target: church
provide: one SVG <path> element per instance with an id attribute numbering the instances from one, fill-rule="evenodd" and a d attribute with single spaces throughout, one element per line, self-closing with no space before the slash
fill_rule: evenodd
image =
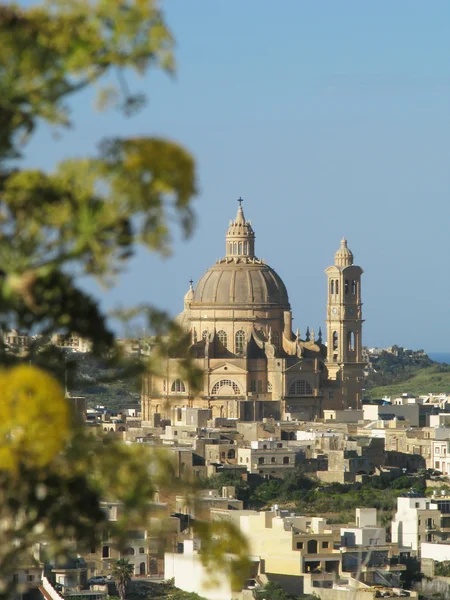
<path id="1" fill-rule="evenodd" d="M 176 319 L 190 334 L 190 351 L 196 364 L 204 374 L 202 390 L 194 392 L 180 376 L 177 357 L 167 359 L 164 372 L 144 376 L 142 392 L 142 423 L 153 427 L 170 418 L 173 408 L 192 407 L 211 409 L 212 417 L 235 418 L 244 421 L 255 421 L 267 418 L 310 421 L 322 417 L 324 409 L 359 408 L 361 404 L 363 380 L 362 343 L 361 281 L 362 269 L 354 264 L 354 258 L 344 237 L 334 257 L 334 264 L 327 268 L 326 344 L 313 330 L 303 337 L 292 329 L 292 314 L 287 290 L 282 280 L 273 268 L 257 257 L 255 247 L 255 234 L 250 221 L 246 220 L 240 199 L 236 218 L 230 222 L 225 238 L 225 255 L 203 274 L 195 287 L 191 284 L 184 298 L 184 310 Z"/>

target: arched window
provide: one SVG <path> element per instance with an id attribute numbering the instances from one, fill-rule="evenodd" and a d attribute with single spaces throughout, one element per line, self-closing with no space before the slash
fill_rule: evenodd
<path id="1" fill-rule="evenodd" d="M 259 457 L 258 460 L 258 464 L 264 464 L 264 457 Z"/>
<path id="2" fill-rule="evenodd" d="M 240 390 L 238 385 L 233 381 L 226 379 L 223 380 L 218 381 L 220 382 L 215 383 L 212 389 L 212 395 L 217 395 L 219 391 L 222 387 L 228 387 L 232 388 L 233 392 L 236 396 L 240 394 Z"/>
<path id="3" fill-rule="evenodd" d="M 185 386 L 184 382 L 180 379 L 176 379 L 172 384 L 171 388 L 171 392 L 178 393 L 185 393 Z"/>
<path id="4" fill-rule="evenodd" d="M 145 553 L 145 549 L 144 547 L 140 547 L 139 550 L 139 554 L 143 554 Z"/>
<path id="5" fill-rule="evenodd" d="M 284 457 L 283 458 L 283 464 L 289 464 L 290 462 L 290 457 L 286 456 Z"/>
<path id="6" fill-rule="evenodd" d="M 244 256 L 245 255 L 249 254 L 248 253 L 248 242 L 244 242 L 243 247 Z"/>
<path id="7" fill-rule="evenodd" d="M 227 349 L 227 334 L 225 331 L 221 330 L 222 331 L 219 331 L 217 335 L 219 342 L 223 348 Z"/>
<path id="8" fill-rule="evenodd" d="M 337 279 L 335 283 L 335 288 L 336 294 L 339 294 L 339 282 Z"/>
<path id="9" fill-rule="evenodd" d="M 330 293 L 333 294 L 334 294 L 334 280 L 331 280 L 330 285 Z"/>
<path id="10" fill-rule="evenodd" d="M 141 576 L 146 574 L 146 566 L 145 562 L 142 562 L 140 563 L 139 572 Z"/>
<path id="11" fill-rule="evenodd" d="M 232 243 L 229 243 L 228 246 L 228 253 L 231 254 L 232 254 Z"/>
<path id="12" fill-rule="evenodd" d="M 130 556 L 135 554 L 135 552 L 133 548 L 131 547 L 129 547 L 125 549 L 124 553 L 125 555 L 129 555 Z"/>
<path id="13" fill-rule="evenodd" d="M 236 354 L 244 354 L 245 344 L 245 333 L 243 330 L 239 330 L 235 335 L 235 350 Z"/>
<path id="14" fill-rule="evenodd" d="M 354 332 L 350 331 L 347 334 L 348 351 L 354 351 L 355 349 L 355 337 Z"/>
<path id="15" fill-rule="evenodd" d="M 292 382 L 289 389 L 289 395 L 312 395 L 313 391 L 311 385 L 307 381 L 298 379 Z"/>
<path id="16" fill-rule="evenodd" d="M 271 457 L 271 463 L 276 463 L 276 458 L 275 457 Z"/>
<path id="17" fill-rule="evenodd" d="M 333 350 L 337 350 L 338 348 L 338 334 L 335 330 L 333 333 Z"/>
<path id="18" fill-rule="evenodd" d="M 318 545 L 316 540 L 309 540 L 307 544 L 307 550 L 308 554 L 316 554 Z"/>
<path id="19" fill-rule="evenodd" d="M 352 281 L 352 295 L 356 295 L 357 293 L 357 282 L 354 278 Z"/>
<path id="20" fill-rule="evenodd" d="M 237 244 L 238 243 L 234 242 L 234 253 L 236 256 L 237 252 Z"/>
<path id="21" fill-rule="evenodd" d="M 349 291 L 349 280 L 347 279 L 345 279 L 344 289 L 345 293 L 345 295 L 348 295 Z"/>
<path id="22" fill-rule="evenodd" d="M 241 255 L 242 253 L 242 242 L 239 242 L 238 247 L 238 254 Z"/>
<path id="23" fill-rule="evenodd" d="M 227 453 L 227 459 L 235 459 L 235 450 L 233 449 L 229 449 Z"/>

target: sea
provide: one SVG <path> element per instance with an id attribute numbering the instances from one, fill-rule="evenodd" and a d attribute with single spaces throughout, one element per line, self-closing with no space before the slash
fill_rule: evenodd
<path id="1" fill-rule="evenodd" d="M 430 359 L 436 362 L 441 363 L 450 364 L 450 352 L 429 352 L 427 353 Z"/>

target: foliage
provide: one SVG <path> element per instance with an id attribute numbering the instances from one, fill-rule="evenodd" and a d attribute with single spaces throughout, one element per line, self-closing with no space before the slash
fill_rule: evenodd
<path id="1" fill-rule="evenodd" d="M 286 473 L 284 478 L 278 480 L 274 479 L 263 483 L 255 489 L 252 498 L 253 500 L 261 502 L 265 504 L 269 502 L 297 502 L 305 498 L 309 491 L 316 487 L 315 482 L 298 471 Z"/>
<path id="2" fill-rule="evenodd" d="M 243 480 L 238 473 L 226 471 L 199 482 L 199 487 L 206 489 L 215 489 L 220 492 L 223 486 L 231 486 L 235 487 L 236 493 L 236 498 L 246 503 L 250 500 L 251 492 L 251 488 L 247 481 Z"/>
<path id="3" fill-rule="evenodd" d="M 128 559 L 122 559 L 117 560 L 113 566 L 112 575 L 115 581 L 117 589 L 119 593 L 120 600 L 124 600 L 126 596 L 128 585 L 131 580 L 132 575 L 134 570 L 134 565 L 130 564 Z"/>
<path id="4" fill-rule="evenodd" d="M 0 439 L 5 440 L 0 447 L 0 463 L 4 470 L 15 471 L 21 463 L 30 468 L 38 468 L 47 466 L 58 452 L 62 450 L 69 437 L 69 409 L 62 390 L 55 380 L 48 374 L 34 367 L 22 365 L 0 372 L 0 396 L 2 400 L 0 408 Z"/>
<path id="5" fill-rule="evenodd" d="M 317 485 L 315 481 L 305 476 L 299 469 L 295 471 L 287 473 L 283 479 L 271 479 L 258 484 L 251 485 L 240 477 L 237 473 L 231 472 L 224 472 L 199 483 L 202 488 L 211 488 L 220 491 L 223 486 L 234 486 L 236 490 L 236 497 L 244 502 L 246 506 L 261 506 L 271 502 L 292 502 L 300 500 L 306 493 Z"/>
<path id="6" fill-rule="evenodd" d="M 407 353 L 398 348 L 398 354 L 384 351 L 376 359 L 373 364 L 374 369 L 369 374 L 366 378 L 365 385 L 369 397 L 375 398 L 384 395 L 378 388 L 381 386 L 389 386 L 396 385 L 407 381 L 422 370 L 431 367 L 436 368 L 440 366 L 434 365 L 433 361 L 426 355 L 412 354 Z"/>
<path id="7" fill-rule="evenodd" d="M 408 392 L 414 395 L 423 395 L 429 393 L 450 393 L 450 365 L 434 365 L 418 370 L 415 374 L 410 374 L 398 383 L 391 383 L 381 386 L 374 387 L 369 390 L 369 395 L 373 398 L 379 398 L 385 395 L 392 396 L 397 396 L 403 393 Z"/>
<path id="8" fill-rule="evenodd" d="M 402 558 L 402 563 L 406 566 L 406 570 L 401 572 L 400 580 L 403 588 L 407 589 L 411 589 L 414 583 L 419 582 L 423 579 L 424 575 L 420 571 L 420 559 L 413 557 L 407 558 Z"/>
<path id="9" fill-rule="evenodd" d="M 329 484 L 307 477 L 300 471 L 295 471 L 285 475 L 284 479 L 272 479 L 251 485 L 234 473 L 223 473 L 200 483 L 202 488 L 213 488 L 219 491 L 223 485 L 235 485 L 237 498 L 244 501 L 244 508 L 259 508 L 276 504 L 281 507 L 288 506 L 290 511 L 294 509 L 301 514 L 326 514 L 330 523 L 343 523 L 352 522 L 355 516 L 355 509 L 359 507 L 377 508 L 380 524 L 388 529 L 399 496 L 413 489 L 422 493 L 426 491 L 426 475 L 404 476 L 393 479 L 388 475 L 372 477 L 363 483 L 346 484 L 334 483 Z"/>
<path id="10" fill-rule="evenodd" d="M 292 600 L 292 596 L 283 590 L 282 586 L 277 582 L 269 582 L 261 589 L 257 590 L 256 595 L 257 600 Z"/>
<path id="11" fill-rule="evenodd" d="M 436 576 L 449 577 L 450 577 L 450 561 L 443 561 L 441 562 L 435 561 L 434 566 L 434 573 Z"/>
<path id="12" fill-rule="evenodd" d="M 157 583 L 145 580 L 134 580 L 130 582 L 127 591 L 127 600 L 155 599 L 162 600 L 203 600 L 205 599 L 193 592 L 187 592 L 175 587 L 172 580 Z M 108 599 L 112 600 L 111 595 Z"/>
<path id="13" fill-rule="evenodd" d="M 0 551 L 0 595 L 13 592 L 11 573 L 27 560 L 30 547 L 44 539 L 51 553 L 62 556 L 75 548 L 79 551 L 99 544 L 107 531 L 120 545 L 133 525 L 148 526 L 156 508 L 151 502 L 157 489 L 193 494 L 194 490 L 187 482 L 176 480 L 174 466 L 165 454 L 120 444 L 80 429 L 56 380 L 62 381 L 64 371 L 74 372 L 70 359 L 47 343 L 53 333 L 77 334 L 92 341 L 94 355 L 105 364 L 105 379 L 138 374 L 146 368 L 156 371 L 175 350 L 183 355 L 179 372 L 194 390 L 201 378 L 188 354 L 189 337 L 162 312 L 150 307 L 131 307 L 122 318 L 146 317 L 158 348 L 147 361 L 126 362 L 95 299 L 80 288 L 80 278 L 90 276 L 111 287 L 115 275 L 124 270 L 139 245 L 165 255 L 170 252 L 170 223 L 177 222 L 188 236 L 193 226 L 192 200 L 196 192 L 196 175 L 193 157 L 175 142 L 153 137 L 111 138 L 100 141 L 97 154 L 61 162 L 50 172 L 22 168 L 21 160 L 26 143 L 39 125 L 50 126 L 60 133 L 70 125 L 70 102 L 78 91 L 96 86 L 101 108 L 117 108 L 129 117 L 143 102 L 142 96 L 129 93 L 125 75 L 130 69 L 142 74 L 150 67 L 161 68 L 170 74 L 174 71 L 173 39 L 155 0 L 47 0 L 43 4 L 24 7 L 11 3 L 0 5 L 0 261 L 0 327 L 25 329 L 41 337 L 21 356 L 0 345 L 0 364 L 6 368 L 21 362 L 34 365 L 1 372 L 0 499 L 1 546 Z M 232 575 L 243 575 L 246 563 L 247 541 L 236 531 L 224 524 L 220 530 L 197 527 L 211 556 L 206 559 L 220 573 L 222 551 L 236 552 Z M 102 503 L 105 499 L 121 502 L 124 508 L 117 522 L 109 522 Z M 164 535 L 163 524 L 151 534 Z M 118 82 L 115 91 L 110 88 L 115 76 Z"/>
<path id="14" fill-rule="evenodd" d="M 171 600 L 203 600 L 205 599 L 201 596 L 200 596 L 194 592 L 187 592 L 183 590 L 177 589 L 175 589 L 170 595 Z"/>
<path id="15" fill-rule="evenodd" d="M 286 592 L 283 588 L 279 582 L 269 581 L 264 587 L 259 589 L 255 591 L 255 596 L 256 600 L 293 600 L 297 599 L 302 600 L 317 600 L 317 596 L 310 594 L 306 594 L 298 596 L 294 596 Z"/>

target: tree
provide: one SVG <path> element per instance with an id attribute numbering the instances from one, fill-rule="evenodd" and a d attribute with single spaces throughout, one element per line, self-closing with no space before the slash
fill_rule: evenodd
<path id="1" fill-rule="evenodd" d="M 112 571 L 112 575 L 116 583 L 116 586 L 121 600 L 125 600 L 126 596 L 127 588 L 132 576 L 134 568 L 132 564 L 129 563 L 129 560 L 123 558 L 116 561 Z"/>
<path id="2" fill-rule="evenodd" d="M 199 384 L 199 374 L 189 357 L 187 336 L 163 312 L 151 307 L 131 307 L 124 318 L 145 314 L 159 347 L 147 362 L 131 363 L 121 355 L 107 321 L 94 298 L 80 288 L 79 279 L 88 275 L 111 287 L 115 275 L 123 270 L 139 244 L 164 255 L 170 251 L 170 223 L 175 217 L 186 236 L 191 233 L 194 221 L 191 203 L 196 193 L 195 163 L 187 150 L 172 141 L 149 137 L 101 139 L 96 155 L 63 161 L 50 172 L 22 168 L 22 152 L 39 123 L 61 132 L 71 124 L 68 103 L 78 91 L 96 86 L 100 109 L 119 109 L 128 117 L 138 110 L 145 98 L 129 93 L 126 76 L 129 69 L 144 74 L 149 67 L 158 67 L 170 74 L 174 71 L 173 39 L 155 0 L 47 0 L 43 5 L 24 7 L 9 3 L 0 5 L 0 284 L 0 327 L 25 329 L 41 335 L 24 356 L 17 356 L 0 343 L 0 504 L 1 542 L 0 547 L 0 596 L 13 591 L 12 573 L 20 561 L 26 561 L 33 545 L 44 538 L 56 556 L 72 552 L 74 540 L 79 550 L 99 544 L 107 529 L 120 545 L 133 525 L 149 522 L 155 490 L 165 488 L 193 493 L 187 482 L 176 480 L 174 466 L 165 454 L 122 445 L 110 439 L 97 438 L 78 426 L 59 381 L 69 365 L 61 353 L 43 342 L 56 332 L 75 333 L 92 341 L 94 355 L 112 366 L 120 364 L 123 373 L 158 368 L 174 348 L 186 350 L 180 373 L 193 389 Z M 230 525 L 214 532 L 205 525 L 197 531 L 216 552 L 207 564 L 215 561 L 225 545 L 234 558 L 224 568 L 231 577 L 241 576 L 248 559 L 245 539 Z M 117 522 L 109 523 L 101 502 L 106 498 L 121 501 L 125 508 Z M 227 542 L 223 547 L 216 541 L 219 535 Z"/>

